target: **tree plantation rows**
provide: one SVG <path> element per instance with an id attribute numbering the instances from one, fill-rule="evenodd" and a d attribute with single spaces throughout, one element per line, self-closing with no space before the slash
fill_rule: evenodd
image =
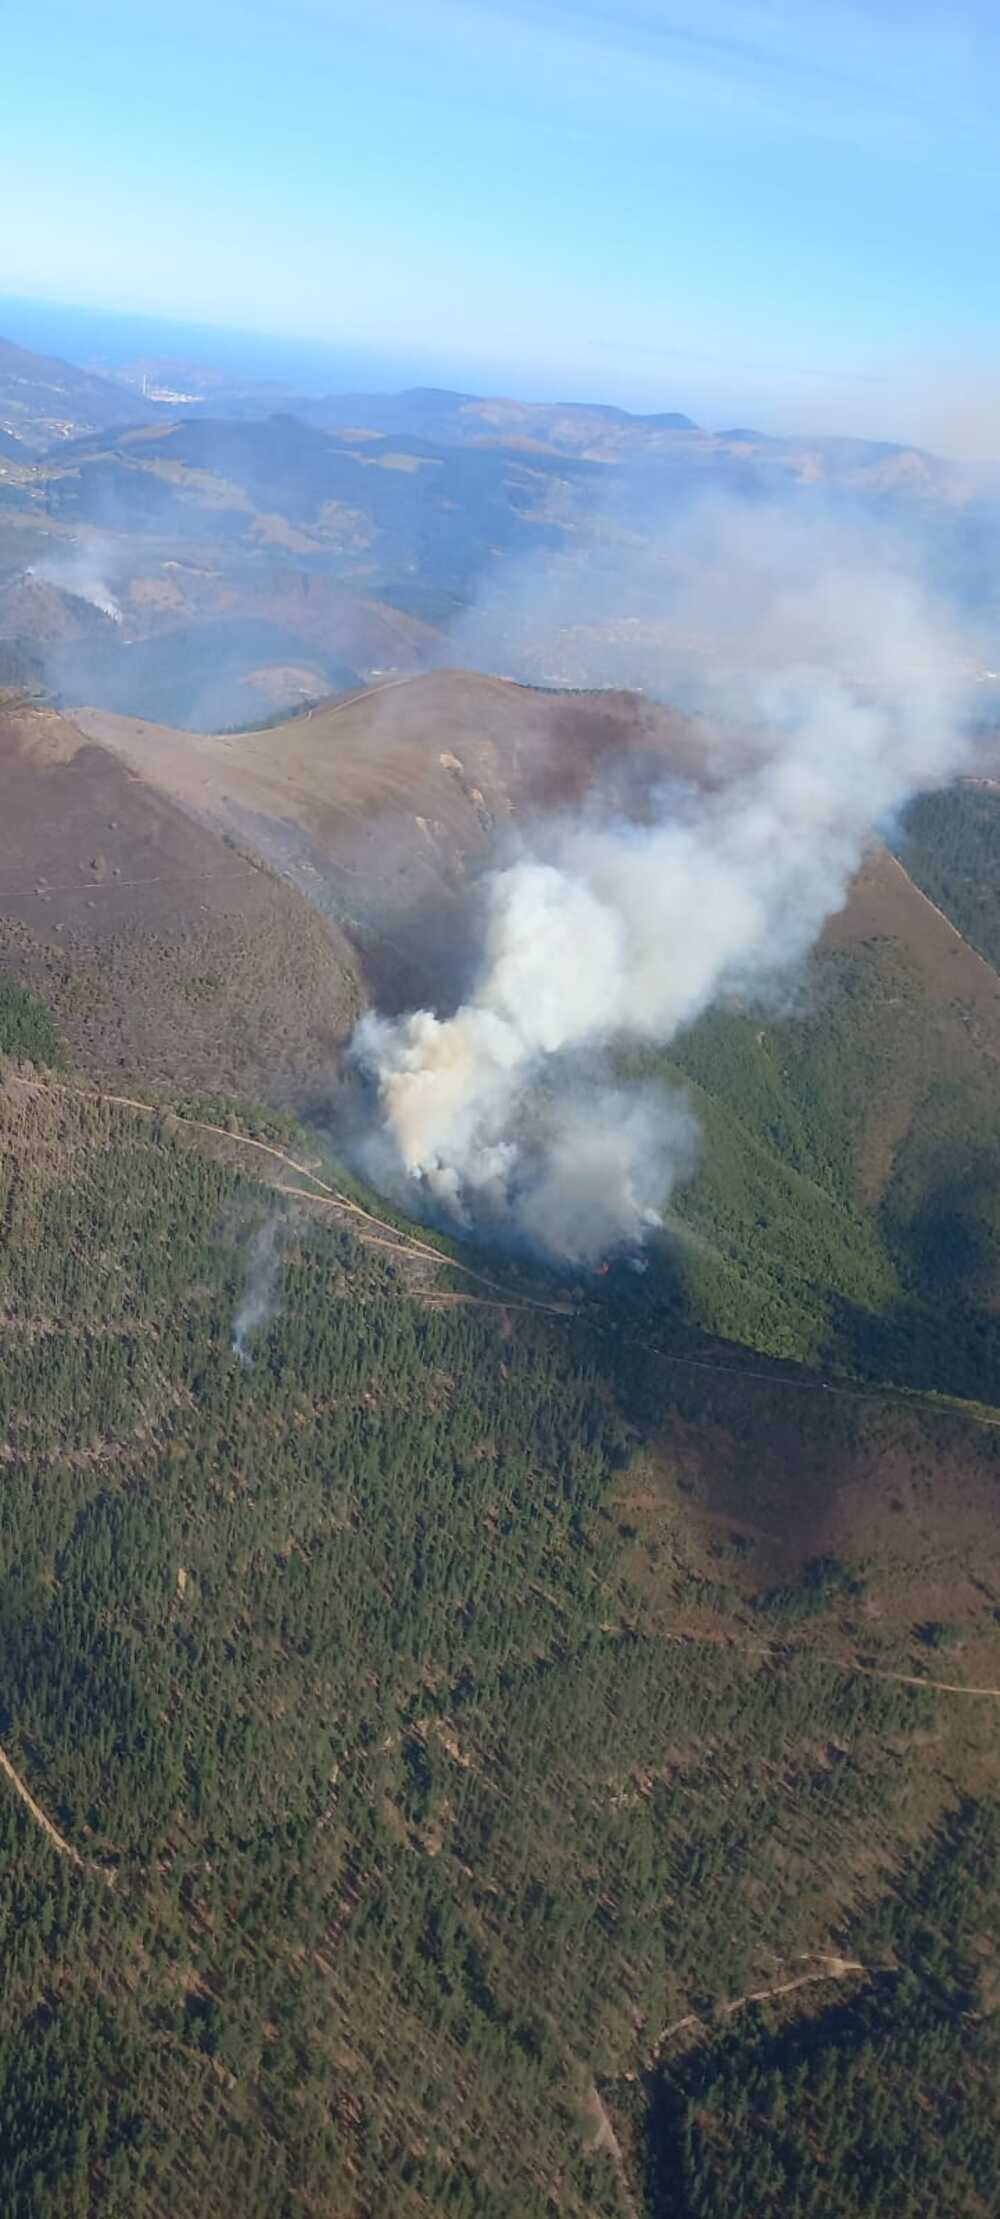
<path id="1" fill-rule="evenodd" d="M 0 2060 L 0 2209 L 12 2219 L 111 2213 L 125 2219 L 462 2214 L 490 2219 L 619 2219 L 624 2212 L 755 2214 L 793 2177 L 798 2211 L 922 2213 L 933 2205 L 886 2201 L 897 2110 L 914 2075 L 929 2092 L 922 2165 L 943 2213 L 971 2211 L 992 2180 L 979 2146 L 996 2121 L 992 1992 L 981 1966 L 994 1915 L 986 1717 L 954 1721 L 934 1692 L 831 1668 L 799 1634 L 820 1609 L 858 1608 L 856 1586 L 826 1570 L 756 1612 L 720 1574 L 709 1638 L 689 1638 L 679 1559 L 641 1566 L 618 1498 L 666 1415 L 716 1424 L 740 1383 L 670 1372 L 613 1316 L 435 1304 L 380 1250 L 197 1147 L 174 1120 L 6 1082 L 0 1087 L 0 1741 L 23 1784 L 82 1863 L 62 1852 L 0 1776 L 0 1937 L 5 1971 Z M 832 1947 L 888 1968 L 848 2002 L 820 1991 L 789 2021 L 737 2023 L 649 2076 L 664 2027 L 776 1979 L 795 1956 Z M 270 1310 L 238 1356 L 232 1330 L 265 1225 L 276 1265 Z M 588 2096 L 596 2077 L 622 2130 L 623 2159 L 596 2145 Z M 832 2118 L 846 2150 L 845 2201 L 821 2203 Z M 951 1814 L 964 1772 L 968 1810 Z"/>
<path id="2" fill-rule="evenodd" d="M 648 2151 L 647 2188 L 653 2208 L 699 2219 L 725 2212 L 775 2211 L 794 2219 L 877 2213 L 888 2219 L 936 2219 L 939 2213 L 990 2214 L 1000 2205 L 1000 2138 L 997 2131 L 997 2076 L 1000 2069 L 1000 2023 L 996 2010 L 995 1939 L 1000 1921 L 1000 1818 L 995 1807 L 964 1806 L 943 1826 L 930 1848 L 906 1865 L 897 1889 L 858 1922 L 858 1941 L 873 1974 L 860 1995 L 777 2031 L 761 2019 L 708 2042 L 677 2062 L 664 2059 L 653 2078 L 650 2119 L 642 2123 Z"/>

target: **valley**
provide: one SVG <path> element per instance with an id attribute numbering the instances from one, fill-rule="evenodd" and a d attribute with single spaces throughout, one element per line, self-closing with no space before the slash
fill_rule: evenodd
<path id="1" fill-rule="evenodd" d="M 381 678 L 470 663 L 538 685 L 633 688 L 674 700 L 679 666 L 694 654 L 694 685 L 714 645 L 664 621 L 664 551 L 683 519 L 719 504 L 763 504 L 811 521 L 866 519 L 875 531 L 921 548 L 933 573 L 978 611 L 993 607 L 989 549 L 998 514 L 992 477 L 891 442 L 767 436 L 744 428 L 709 432 L 675 411 L 646 416 L 576 403 L 562 407 L 437 390 L 321 396 L 214 384 L 183 414 L 129 384 L 80 372 L 6 343 L 0 364 L 0 681 L 34 683 L 71 711 L 83 705 L 202 733 L 276 716 Z M 996 687 L 984 670 L 980 679 L 985 715 L 996 712 Z"/>
<path id="2" fill-rule="evenodd" d="M 335 1115 L 347 1042 L 358 1011 L 373 996 L 390 1009 L 464 990 L 486 868 L 523 821 L 586 805 L 638 807 L 660 779 L 726 779 L 750 744 L 628 694 L 549 694 L 469 673 L 442 671 L 354 695 L 283 725 L 207 738 L 87 710 L 71 721 L 35 708 L 9 712 L 0 734 L 35 814 L 14 818 L 20 889 L 4 863 L 9 959 L 22 982 L 43 992 L 82 1067 L 97 1077 L 246 1094 L 321 1117 Z M 843 912 L 828 924 L 793 1016 L 737 1008 L 711 1013 L 664 1055 L 631 1057 L 632 1078 L 680 1088 L 707 1138 L 700 1170 L 675 1198 L 669 1243 L 636 1296 L 641 1313 L 683 1319 L 773 1354 L 967 1395 L 1000 1388 L 996 1347 L 996 1071 L 1000 1050 L 1000 983 L 994 970 L 907 875 L 908 831 L 894 855 L 873 844 Z M 996 838 L 990 788 L 957 787 L 951 807 L 968 818 L 970 839 Z M 52 780 L 77 783 L 85 811 L 58 806 L 65 862 L 52 845 Z M 147 982 L 158 977 L 154 1046 Z M 964 1180 L 959 1219 L 948 1184 Z M 942 1212 L 956 1229 L 938 1241 Z"/>

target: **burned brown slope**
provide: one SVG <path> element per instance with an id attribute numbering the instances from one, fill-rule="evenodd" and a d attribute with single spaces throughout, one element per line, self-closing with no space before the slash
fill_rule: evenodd
<path id="1" fill-rule="evenodd" d="M 342 936 L 291 888 L 210 831 L 51 710 L 0 703 L 0 964 L 49 1002 L 72 1059 L 97 1078 L 140 1079 L 146 1086 L 197 1087 L 285 1101 L 300 1099 L 332 1065 L 360 1004 L 361 990 L 354 956 Z"/>
<path id="2" fill-rule="evenodd" d="M 596 789 L 606 805 L 629 800 L 653 776 L 702 776 L 720 741 L 699 723 L 629 693 L 559 694 L 461 670 L 444 670 L 367 689 L 271 729 L 205 738 L 87 709 L 76 713 L 80 726 L 199 818 L 229 832 L 269 861 L 347 930 L 364 953 L 379 999 L 391 1007 L 431 992 L 446 993 L 461 968 L 477 866 L 502 851 L 515 826 L 527 817 L 576 805 Z"/>
<path id="3" fill-rule="evenodd" d="M 90 601 L 70 591 L 63 590 L 26 570 L 0 588 L 0 637 L 36 644 L 100 637 L 116 631 L 113 620 Z"/>
<path id="4" fill-rule="evenodd" d="M 425 993 L 444 994 L 466 947 L 477 874 L 526 820 L 594 799 L 603 810 L 620 801 L 631 807 L 663 777 L 709 780 L 746 761 L 750 743 L 628 692 L 559 693 L 462 670 L 440 670 L 334 700 L 284 724 L 236 734 L 196 735 L 92 710 L 75 712 L 78 725 L 198 820 L 228 834 L 286 876 L 363 948 L 372 985 L 389 1006 Z M 842 911 L 824 935 L 824 948 L 905 967 L 905 985 L 886 983 L 872 1024 L 900 1034 L 890 1100 L 872 1086 L 858 1103 L 860 1183 L 867 1200 L 881 1194 L 926 1078 L 929 1023 L 947 1044 L 933 1064 L 987 1063 L 1000 1048 L 998 982 L 884 850 L 874 845 Z"/>
<path id="5" fill-rule="evenodd" d="M 967 1151 L 991 1129 L 1000 1059 L 1000 977 L 908 876 L 901 862 L 881 844 L 873 844 L 855 878 L 845 908 L 827 924 L 820 946 L 826 957 L 854 957 L 878 983 L 878 991 L 852 999 L 852 1031 L 860 1055 L 866 1054 L 866 1084 L 858 1083 L 855 1104 L 857 1191 L 861 1202 L 875 1205 L 883 1199 L 908 1139 L 924 1127 L 938 1134 L 940 1152 L 947 1156 L 964 1136 Z"/>

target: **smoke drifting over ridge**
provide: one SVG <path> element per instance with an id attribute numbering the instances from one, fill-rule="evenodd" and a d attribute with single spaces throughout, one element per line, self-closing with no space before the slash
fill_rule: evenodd
<path id="1" fill-rule="evenodd" d="M 595 802 L 579 817 L 544 821 L 525 831 L 520 852 L 488 879 L 482 952 L 471 993 L 451 1016 L 423 1009 L 397 1021 L 366 1015 L 355 1034 L 355 1057 L 377 1087 L 380 1121 L 367 1161 L 380 1182 L 459 1221 L 509 1227 L 551 1254 L 584 1263 L 643 1236 L 695 1159 L 696 1140 L 686 1105 L 662 1091 L 626 1089 L 609 1078 L 609 1052 L 622 1043 L 666 1044 L 723 993 L 763 993 L 809 952 L 826 918 L 841 906 L 869 834 L 917 791 L 947 781 L 968 760 L 964 699 L 972 651 L 945 609 L 910 570 L 898 543 L 880 542 L 870 527 L 717 504 L 687 518 L 683 536 L 664 539 L 659 574 L 668 636 L 658 649 L 660 694 L 673 691 L 748 738 L 741 766 L 713 789 L 663 787 L 647 796 L 641 819 L 603 818 Z M 539 578 L 521 582 L 526 605 L 546 590 Z M 566 572 L 557 589 L 566 608 Z"/>
<path id="2" fill-rule="evenodd" d="M 32 576 L 62 592 L 88 603 L 101 614 L 118 624 L 122 623 L 122 610 L 103 573 L 111 558 L 111 550 L 92 539 L 61 553 L 48 556 L 28 568 L 26 575 Z"/>

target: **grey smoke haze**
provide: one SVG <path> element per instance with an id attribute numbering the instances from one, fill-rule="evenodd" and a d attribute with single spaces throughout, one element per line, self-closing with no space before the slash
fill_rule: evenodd
<path id="1" fill-rule="evenodd" d="M 243 1296 L 233 1321 L 232 1346 L 242 1363 L 249 1364 L 253 1360 L 247 1345 L 251 1335 L 269 1320 L 276 1306 L 282 1242 L 285 1228 L 282 1215 L 273 1215 L 258 1229 L 250 1245 Z"/>
<path id="2" fill-rule="evenodd" d="M 444 1018 L 427 1008 L 392 1022 L 370 1013 L 356 1031 L 355 1054 L 376 1085 L 380 1120 L 369 1163 L 383 1181 L 464 1221 L 511 1225 L 552 1254 L 583 1261 L 642 1237 L 694 1160 L 689 1116 L 675 1099 L 634 1098 L 594 1075 L 594 1061 L 625 1042 L 666 1044 L 723 993 L 763 993 L 806 956 L 827 917 L 841 906 L 869 835 L 916 791 L 947 781 L 969 757 L 963 705 L 975 654 L 956 622 L 909 567 L 904 549 L 864 527 L 767 508 L 712 504 L 662 543 L 657 571 L 665 615 L 655 690 L 669 697 L 673 682 L 710 715 L 753 734 L 741 768 L 717 790 L 662 789 L 645 821 L 604 820 L 594 811 L 528 828 L 519 855 L 490 877 L 479 971 L 466 1002 Z"/>
<path id="3" fill-rule="evenodd" d="M 782 501 L 722 494 L 695 497 L 679 483 L 671 500 L 657 483 L 639 483 L 627 473 L 590 519 L 555 556 L 498 569 L 449 637 L 448 656 L 453 663 L 503 671 L 528 682 L 637 688 L 698 710 L 711 709 L 744 727 L 757 706 L 746 682 L 793 661 L 839 672 L 841 651 L 853 657 L 850 678 L 878 678 L 882 651 L 872 629 L 854 623 L 849 608 L 849 585 L 873 575 L 887 597 L 894 580 L 925 607 L 938 606 L 931 655 L 955 589 L 963 594 L 967 580 L 941 552 L 951 519 L 918 511 L 890 522 L 891 510 L 833 507 L 826 496 L 795 486 Z M 995 576 L 995 534 L 988 534 L 990 580 Z M 971 655 L 970 642 L 955 638 L 958 655 Z M 915 668 L 924 653 L 917 636 Z"/>

